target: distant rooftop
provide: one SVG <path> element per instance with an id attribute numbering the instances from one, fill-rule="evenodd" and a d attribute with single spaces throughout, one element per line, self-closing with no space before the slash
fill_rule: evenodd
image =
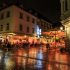
<path id="1" fill-rule="evenodd" d="M 33 15 L 38 17 L 39 18 L 43 19 L 48 22 L 52 23 L 52 21 L 48 18 L 44 16 L 40 13 L 34 9 L 31 8 L 26 10 Z"/>
<path id="2" fill-rule="evenodd" d="M 32 8 L 28 9 L 24 8 L 25 7 L 21 4 L 22 5 L 18 4 L 8 4 L 10 5 L 3 3 L 5 4 L 0 5 L 0 10 L 4 9 L 10 6 L 15 5 L 18 7 L 22 8 L 23 9 L 27 12 L 28 12 L 33 15 L 39 18 L 43 19 L 48 22 L 52 23 L 52 21 L 46 17 L 44 16 L 40 13 L 34 9 Z"/>

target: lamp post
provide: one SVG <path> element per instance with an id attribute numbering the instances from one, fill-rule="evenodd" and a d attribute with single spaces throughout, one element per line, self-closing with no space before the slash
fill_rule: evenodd
<path id="1" fill-rule="evenodd" d="M 63 27 L 60 27 L 60 30 L 63 31 Z"/>
<path id="2" fill-rule="evenodd" d="M 57 48 L 56 40 L 57 34 L 58 32 L 56 28 L 55 31 L 55 48 Z M 58 30 L 63 31 L 63 27 L 59 27 L 61 28 Z"/>
<path id="3" fill-rule="evenodd" d="M 64 33 L 64 28 L 62 27 L 60 27 L 61 35 L 60 34 L 61 38 L 60 41 L 61 39 L 60 43 L 61 47 L 64 47 L 63 44 L 65 45 L 65 40 L 64 36 L 65 38 Z"/>

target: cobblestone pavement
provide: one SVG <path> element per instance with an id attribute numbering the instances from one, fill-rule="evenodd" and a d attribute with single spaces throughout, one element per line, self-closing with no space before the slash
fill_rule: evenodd
<path id="1" fill-rule="evenodd" d="M 57 49 L 52 48 L 54 49 L 46 49 L 46 47 L 44 46 L 39 46 L 37 47 L 31 47 L 27 48 L 29 47 L 23 48 L 13 48 L 13 49 L 8 51 L 7 49 L 7 51 L 1 50 L 0 51 L 0 70 L 70 70 L 70 55 L 67 53 L 66 52 L 62 53 Z"/>

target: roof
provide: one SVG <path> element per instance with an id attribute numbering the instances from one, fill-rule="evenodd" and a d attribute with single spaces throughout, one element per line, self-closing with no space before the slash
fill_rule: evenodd
<path id="1" fill-rule="evenodd" d="M 52 23 L 52 21 L 48 18 L 46 17 L 36 10 L 32 8 L 31 8 L 26 11 L 37 17 L 43 19 L 48 22 Z"/>
<path id="2" fill-rule="evenodd" d="M 50 23 L 52 23 L 52 21 L 46 17 L 44 16 L 36 10 L 31 8 L 32 9 L 26 9 L 22 6 L 24 5 L 12 4 L 8 5 L 4 4 L 3 7 L 1 4 L 0 9 L 1 10 L 2 10 L 11 6 L 14 5 L 20 8 L 25 10 L 27 12 L 33 15 L 34 16 L 40 18 L 38 19 L 42 19 Z"/>

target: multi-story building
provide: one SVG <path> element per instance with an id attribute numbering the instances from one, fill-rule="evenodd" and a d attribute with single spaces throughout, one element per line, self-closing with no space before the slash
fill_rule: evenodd
<path id="1" fill-rule="evenodd" d="M 61 6 L 61 22 L 65 27 L 66 37 L 67 35 L 66 40 L 66 47 L 70 47 L 70 0 L 60 0 Z"/>
<path id="2" fill-rule="evenodd" d="M 35 34 L 39 36 L 39 33 L 40 35 L 42 31 L 46 31 L 52 27 L 52 25 L 50 23 L 43 19 L 33 15 L 21 8 L 15 5 L 11 5 L 13 6 L 10 6 L 6 8 L 0 10 L 0 37 L 3 38 L 1 37 L 5 38 L 9 37 L 10 39 L 10 36 L 20 36 L 23 35 L 21 36 L 26 35 L 37 33 Z"/>

